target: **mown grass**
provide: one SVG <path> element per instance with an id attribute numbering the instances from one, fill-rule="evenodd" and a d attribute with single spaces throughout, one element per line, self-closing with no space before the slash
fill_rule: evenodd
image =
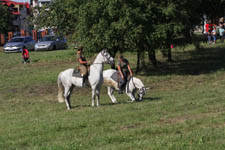
<path id="1" fill-rule="evenodd" d="M 225 65 L 225 54 L 223 42 L 216 45 L 202 45 L 202 50 L 195 50 L 193 46 L 187 47 L 184 51 L 179 48 L 173 49 L 173 63 L 168 63 L 158 52 L 158 57 L 160 62 L 156 68 L 149 65 L 137 76 L 150 88 L 143 101 L 139 102 L 130 103 L 127 96 L 115 94 L 118 99 L 119 103 L 112 105 L 104 87 L 102 87 L 101 96 L 101 106 L 97 108 L 91 108 L 91 93 L 90 89 L 74 89 L 71 99 L 73 109 L 67 112 L 65 104 L 58 103 L 56 98 L 57 92 L 56 80 L 59 72 L 68 68 L 76 66 L 75 61 L 75 55 L 73 50 L 34 52 L 30 53 L 32 63 L 25 65 L 21 63 L 21 53 L 7 54 L 0 52 L 0 69 L 1 73 L 0 78 L 0 149 L 12 150 L 16 149 L 21 150 L 68 150 L 89 149 L 94 150 L 117 149 L 155 149 L 161 150 L 164 149 L 178 150 L 193 149 L 199 149 L 216 150 L 225 149 L 225 102 L 225 73 L 224 69 Z M 136 58 L 134 54 L 126 53 L 126 57 L 131 61 L 132 67 L 134 70 Z M 106 64 L 105 68 L 110 68 Z"/>

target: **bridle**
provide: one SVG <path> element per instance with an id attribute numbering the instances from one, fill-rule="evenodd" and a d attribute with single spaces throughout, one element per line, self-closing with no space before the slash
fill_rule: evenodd
<path id="1" fill-rule="evenodd" d="M 110 57 L 108 58 L 105 57 L 107 56 L 103 53 L 107 51 L 106 50 L 102 50 L 104 51 L 101 51 L 101 54 L 104 60 L 104 62 L 109 62 L 107 63 L 111 64 Z M 97 64 L 101 64 L 102 65 L 104 63 L 92 63 L 89 65 Z"/>
<path id="2" fill-rule="evenodd" d="M 105 55 L 106 50 L 103 50 L 101 53 L 102 57 L 103 55 L 104 62 L 108 62 L 110 64 L 111 64 L 110 57 L 106 57 L 109 55 Z M 105 60 L 106 60 L 107 61 L 105 61 Z"/>
<path id="3" fill-rule="evenodd" d="M 140 88 L 138 92 L 138 93 L 139 98 L 141 94 L 143 98 L 144 94 L 145 96 L 145 87 L 141 87 L 143 88 Z M 132 76 L 132 82 L 136 90 L 137 89 L 138 89 L 134 83 L 133 78 Z"/>

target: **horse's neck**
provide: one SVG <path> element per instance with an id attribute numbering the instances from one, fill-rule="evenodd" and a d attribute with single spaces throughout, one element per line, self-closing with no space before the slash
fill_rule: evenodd
<path id="1" fill-rule="evenodd" d="M 103 64 L 103 55 L 102 57 L 101 53 L 99 53 L 94 61 L 94 64 Z"/>
<path id="2" fill-rule="evenodd" d="M 99 73 L 102 73 L 103 71 L 103 67 L 104 67 L 103 63 L 103 59 L 101 55 L 102 54 L 98 54 L 94 62 L 93 63 L 91 68 L 95 69 L 99 71 Z"/>
<path id="3" fill-rule="evenodd" d="M 141 89 L 143 86 L 144 88 L 144 86 L 140 79 L 138 79 L 134 77 L 131 79 L 135 87 L 136 88 Z"/>

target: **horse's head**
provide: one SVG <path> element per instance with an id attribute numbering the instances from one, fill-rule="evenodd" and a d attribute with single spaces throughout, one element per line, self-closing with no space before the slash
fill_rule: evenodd
<path id="1" fill-rule="evenodd" d="M 147 88 L 143 87 L 139 89 L 138 95 L 138 99 L 141 100 L 142 100 L 144 96 L 146 93 L 146 89 Z"/>
<path id="2" fill-rule="evenodd" d="M 113 56 L 112 58 L 111 55 L 106 51 L 108 50 L 104 49 L 101 51 L 102 58 L 103 56 L 104 63 L 107 63 L 111 65 L 112 67 L 115 63 Z"/>
<path id="3" fill-rule="evenodd" d="M 146 87 L 143 87 L 139 89 L 138 95 L 138 99 L 141 100 L 142 100 L 145 94 L 146 94 L 146 90 L 150 89 L 148 88 L 150 87 L 144 88 Z"/>

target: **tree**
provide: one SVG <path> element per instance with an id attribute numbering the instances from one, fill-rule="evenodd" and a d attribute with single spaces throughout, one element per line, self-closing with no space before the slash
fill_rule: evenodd
<path id="1" fill-rule="evenodd" d="M 203 17 L 203 15 L 205 15 L 215 23 L 218 22 L 218 18 L 220 17 L 224 17 L 225 15 L 225 0 L 212 0 L 214 1 L 209 0 L 205 0 L 201 2 L 201 7 L 199 7 L 199 13 L 201 13 Z"/>
<path id="2" fill-rule="evenodd" d="M 35 22 L 41 26 L 38 27 L 54 27 L 63 32 L 64 33 L 73 35 L 75 41 L 84 46 L 88 52 L 97 52 L 104 48 L 108 48 L 114 57 L 118 51 L 122 52 L 129 51 L 137 52 L 137 66 L 136 71 L 139 71 L 145 63 L 142 58 L 144 52 L 148 51 L 149 60 L 153 65 L 157 65 L 156 50 L 161 49 L 163 53 L 168 59 L 168 61 L 172 61 L 172 53 L 170 45 L 176 41 L 176 38 L 182 36 L 191 41 L 190 31 L 192 31 L 196 25 L 200 24 L 202 15 L 204 13 L 209 14 L 208 7 L 202 4 L 206 1 L 198 0 L 150 0 L 112 0 L 108 1 L 100 0 L 69 0 L 65 1 L 61 0 L 56 0 L 49 6 L 49 9 L 43 8 L 39 9 L 39 14 Z M 222 4 L 220 11 L 224 6 L 224 0 L 216 0 L 216 4 L 212 4 L 217 8 L 218 3 Z"/>
<path id="3" fill-rule="evenodd" d="M 33 25 L 37 25 L 36 26 L 37 29 L 48 28 L 53 28 L 57 29 L 58 33 L 61 34 L 73 34 L 75 31 L 76 22 L 77 22 L 76 18 L 78 10 L 81 0 L 66 0 L 68 1 L 60 0 L 55 0 L 49 5 L 45 5 L 42 7 L 37 7 L 33 9 L 33 13 L 34 15 L 29 19 L 32 20 L 33 20 Z"/>
<path id="4" fill-rule="evenodd" d="M 0 33 L 5 33 L 9 31 L 12 31 L 13 24 L 12 23 L 12 16 L 9 10 L 8 11 L 8 7 L 4 6 L 5 5 L 0 4 L 0 13 L 1 11 L 0 20 Z"/>

